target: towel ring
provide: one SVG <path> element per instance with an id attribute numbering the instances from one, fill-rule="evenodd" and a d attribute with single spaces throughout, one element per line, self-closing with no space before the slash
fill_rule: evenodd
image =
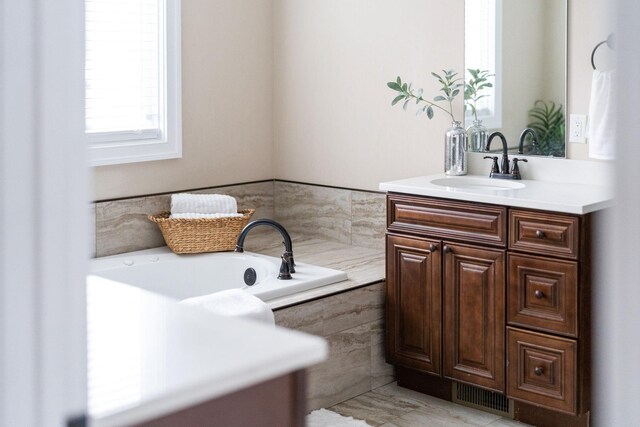
<path id="1" fill-rule="evenodd" d="M 613 33 L 608 36 L 606 40 L 599 42 L 594 48 L 591 55 L 591 62 L 593 70 L 597 70 L 594 59 L 596 51 L 601 45 L 606 44 L 609 48 L 613 50 L 614 42 L 614 37 Z"/>

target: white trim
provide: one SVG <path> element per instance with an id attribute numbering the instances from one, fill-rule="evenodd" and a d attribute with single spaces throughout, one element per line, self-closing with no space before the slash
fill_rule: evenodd
<path id="1" fill-rule="evenodd" d="M 161 135 L 157 138 L 147 138 L 133 139 L 129 137 L 108 141 L 104 138 L 104 134 L 91 136 L 89 140 L 89 162 L 91 166 L 98 166 L 178 158 L 182 158 L 181 75 L 181 0 L 166 0 L 164 13 L 167 20 L 160 20 L 165 23 L 164 39 L 166 76 L 162 75 L 161 81 L 166 82 L 163 88 L 164 96 L 159 97 L 165 101 L 161 107 Z"/>
<path id="2" fill-rule="evenodd" d="M 84 44 L 83 39 L 84 9 L 82 0 L 59 0 L 52 2 L 37 0 L 21 0 L 0 2 L 0 97 L 0 133 L 2 141 L 0 148 L 0 377 L 0 426 L 63 426 L 70 417 L 86 413 L 86 375 L 85 268 L 88 257 L 87 238 L 88 227 L 87 208 L 89 181 L 86 165 L 86 147 L 84 135 Z"/>

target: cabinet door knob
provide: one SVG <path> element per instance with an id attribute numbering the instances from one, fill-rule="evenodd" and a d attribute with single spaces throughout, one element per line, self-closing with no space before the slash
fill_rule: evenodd
<path id="1" fill-rule="evenodd" d="M 544 298 L 544 294 L 543 292 L 539 290 L 535 290 L 534 295 L 537 299 L 541 299 Z"/>
<path id="2" fill-rule="evenodd" d="M 544 231 L 540 230 L 536 230 L 535 234 L 537 238 L 541 238 L 545 237 L 545 235 Z"/>
<path id="3" fill-rule="evenodd" d="M 542 375 L 544 371 L 543 367 L 537 366 L 534 369 L 534 371 L 535 375 L 540 376 Z"/>
<path id="4" fill-rule="evenodd" d="M 430 252 L 434 252 L 437 251 L 438 247 L 436 244 L 430 244 L 429 248 Z"/>
<path id="5" fill-rule="evenodd" d="M 451 253 L 452 251 L 452 249 L 447 245 L 446 244 L 443 248 L 443 252 L 447 253 Z"/>

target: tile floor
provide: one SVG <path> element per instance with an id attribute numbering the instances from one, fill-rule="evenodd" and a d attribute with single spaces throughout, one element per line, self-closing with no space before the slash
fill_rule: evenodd
<path id="1" fill-rule="evenodd" d="M 524 427 L 528 425 L 519 422 L 436 398 L 404 388 L 400 387 L 394 382 L 336 405 L 328 409 L 343 415 L 366 421 L 370 426 L 389 427 L 425 427 L 480 426 L 503 427 Z"/>

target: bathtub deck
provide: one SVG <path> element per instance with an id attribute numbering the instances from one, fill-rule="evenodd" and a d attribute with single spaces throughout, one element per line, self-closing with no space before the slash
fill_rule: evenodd
<path id="1" fill-rule="evenodd" d="M 292 295 L 271 300 L 268 304 L 273 309 L 278 309 L 375 283 L 385 281 L 385 264 L 384 251 L 354 246 L 316 238 L 309 238 L 292 236 L 294 253 L 296 261 L 345 271 L 349 278 L 345 281 Z M 279 234 L 266 231 L 248 237 L 245 246 L 246 250 L 279 257 L 283 250 L 282 239 Z"/>

